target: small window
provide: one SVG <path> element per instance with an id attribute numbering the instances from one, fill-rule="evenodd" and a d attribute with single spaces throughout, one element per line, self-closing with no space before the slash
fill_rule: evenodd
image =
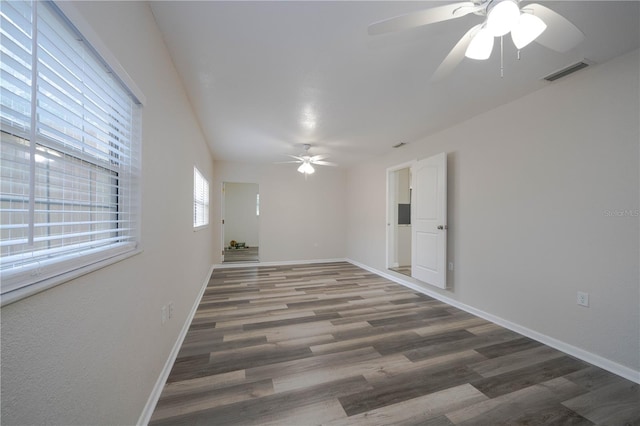
<path id="1" fill-rule="evenodd" d="M 36 288 L 45 288 L 73 271 L 83 270 L 136 251 L 139 242 L 140 114 L 139 102 L 104 61 L 51 2 L 3 1 L 0 13 L 1 122 L 0 141 L 0 247 L 1 291 L 4 296 L 24 295 Z"/>
<path id="2" fill-rule="evenodd" d="M 194 210 L 193 223 L 194 229 L 208 225 L 209 221 L 209 183 L 202 175 L 198 169 L 194 166 Z"/>

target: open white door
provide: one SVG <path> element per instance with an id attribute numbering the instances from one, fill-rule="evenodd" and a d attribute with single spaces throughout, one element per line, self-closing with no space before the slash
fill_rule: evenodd
<path id="1" fill-rule="evenodd" d="M 446 153 L 442 153 L 416 162 L 412 169 L 412 200 L 411 204 L 412 240 L 412 277 L 440 288 L 446 288 L 446 236 L 447 200 L 446 181 L 447 177 L 446 166 Z"/>

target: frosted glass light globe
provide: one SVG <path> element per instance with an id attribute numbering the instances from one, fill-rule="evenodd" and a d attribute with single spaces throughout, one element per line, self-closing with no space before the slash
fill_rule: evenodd
<path id="1" fill-rule="evenodd" d="M 465 56 L 471 59 L 480 60 L 485 60 L 489 58 L 491 54 L 493 48 L 494 42 L 494 37 L 485 27 L 476 34 L 470 43 L 465 53 Z"/>
<path id="2" fill-rule="evenodd" d="M 515 45 L 518 49 L 521 49 L 536 39 L 546 29 L 547 25 L 538 17 L 524 12 L 519 18 L 519 22 L 511 31 L 512 38 Z"/>
<path id="3" fill-rule="evenodd" d="M 494 37 L 499 37 L 509 33 L 514 26 L 519 22 L 520 14 L 519 6 L 512 0 L 503 0 L 491 9 L 488 14 L 486 27 Z"/>

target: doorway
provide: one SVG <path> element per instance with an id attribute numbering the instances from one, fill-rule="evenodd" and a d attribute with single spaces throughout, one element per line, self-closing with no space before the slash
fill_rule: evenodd
<path id="1" fill-rule="evenodd" d="M 411 221 L 411 163 L 388 169 L 388 218 L 387 223 L 388 231 L 387 268 L 394 271 L 411 277 L 412 242 Z"/>
<path id="2" fill-rule="evenodd" d="M 259 185 L 254 183 L 223 182 L 223 219 L 222 223 L 223 247 L 223 263 L 238 262 L 259 262 L 259 218 L 260 214 Z"/>
<path id="3" fill-rule="evenodd" d="M 447 287 L 446 274 L 447 218 L 447 153 L 441 153 L 428 158 L 387 169 L 387 268 L 395 272 L 406 275 L 423 282 L 443 289 Z"/>

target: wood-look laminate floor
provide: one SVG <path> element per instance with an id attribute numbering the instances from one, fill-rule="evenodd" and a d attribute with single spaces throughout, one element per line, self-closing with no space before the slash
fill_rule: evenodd
<path id="1" fill-rule="evenodd" d="M 259 247 L 247 247 L 249 248 L 233 249 L 229 249 L 225 248 L 224 255 L 224 263 L 237 262 L 255 262 L 259 261 Z"/>
<path id="2" fill-rule="evenodd" d="M 411 269 L 412 269 L 411 265 L 406 265 L 404 266 L 395 267 L 389 268 L 389 269 L 395 272 L 411 277 Z"/>
<path id="3" fill-rule="evenodd" d="M 640 391 L 638 385 L 520 335 L 344 262 L 280 267 L 250 267 L 215 270 L 152 417 L 151 425 L 490 425 L 640 425 Z"/>

